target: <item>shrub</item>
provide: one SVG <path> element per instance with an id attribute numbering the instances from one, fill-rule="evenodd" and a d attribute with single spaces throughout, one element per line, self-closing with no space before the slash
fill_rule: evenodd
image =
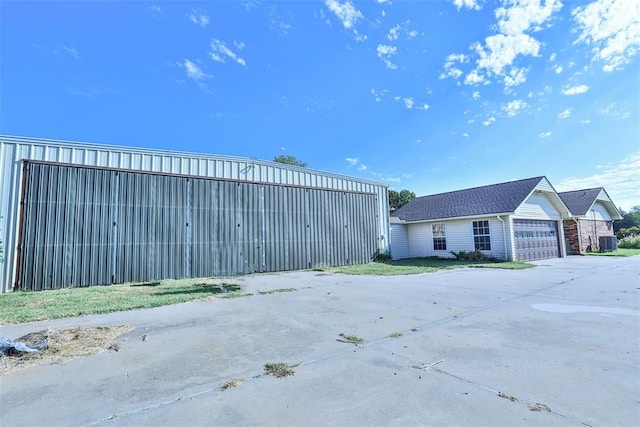
<path id="1" fill-rule="evenodd" d="M 390 252 L 387 251 L 383 252 L 377 253 L 374 259 L 375 262 L 379 262 L 383 263 L 391 261 L 392 259 Z"/>
<path id="2" fill-rule="evenodd" d="M 619 239 L 623 239 L 627 237 L 636 236 L 640 235 L 640 227 L 636 226 L 631 226 L 633 227 L 625 228 L 621 228 L 616 234 L 618 238 Z"/>
<path id="3" fill-rule="evenodd" d="M 491 260 L 491 258 L 487 257 L 479 250 L 476 250 L 471 252 L 463 251 L 456 252 L 451 250 L 450 252 L 457 260 L 472 261 L 478 261 Z"/>
<path id="4" fill-rule="evenodd" d="M 631 235 L 623 238 L 618 241 L 618 248 L 631 249 L 640 249 L 640 234 L 636 234 L 638 235 Z"/>

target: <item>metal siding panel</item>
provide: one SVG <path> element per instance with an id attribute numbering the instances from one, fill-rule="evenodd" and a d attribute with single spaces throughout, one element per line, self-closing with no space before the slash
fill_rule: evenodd
<path id="1" fill-rule="evenodd" d="M 9 137 L 1 137 L 0 165 L 10 164 L 11 190 L 7 191 L 4 184 L 0 198 L 4 224 L 11 223 L 3 227 L 5 248 L 17 247 L 18 218 L 9 211 L 18 211 L 18 195 L 21 172 L 16 166 L 21 158 L 41 160 L 74 162 L 91 166 L 124 167 L 160 172 L 175 172 L 194 175 L 207 175 L 220 178 L 253 179 L 288 185 L 295 184 L 321 186 L 335 190 L 344 189 L 377 192 L 379 196 L 386 191 L 386 186 L 306 169 L 293 168 L 286 165 L 276 166 L 267 162 L 188 153 L 171 153 L 155 150 Z M 307 198 L 287 187 L 275 187 L 286 194 L 293 205 L 285 205 L 283 212 L 288 216 L 268 219 L 267 187 L 265 187 L 264 210 L 259 198 L 253 206 L 257 211 L 251 219 L 247 217 L 249 210 L 244 212 L 249 228 L 243 239 L 252 238 L 252 244 L 246 247 L 247 255 L 258 269 L 273 269 L 267 263 L 286 265 L 286 269 L 306 268 L 312 259 L 317 258 L 333 265 L 349 260 L 364 259 L 371 239 L 359 240 L 362 235 L 359 224 L 367 229 L 370 218 L 358 220 L 357 214 L 369 215 L 367 206 L 354 206 L 363 203 L 363 198 L 348 196 L 354 210 L 349 212 L 341 211 L 350 220 L 342 219 L 343 225 L 348 225 L 349 236 L 340 249 L 339 235 L 335 235 L 335 220 L 316 219 L 317 223 L 334 229 L 329 238 L 331 245 L 325 245 L 322 238 L 315 239 L 311 224 L 316 213 L 310 205 L 320 189 L 308 189 Z M 109 284 L 117 262 L 119 274 L 123 274 L 124 269 L 117 260 L 122 256 L 121 250 L 116 248 L 115 239 L 123 235 L 117 225 L 113 226 L 113 219 L 109 218 L 95 239 L 114 243 L 109 247 L 92 242 L 88 247 L 75 244 L 66 231 L 60 237 L 56 231 L 63 223 L 66 230 L 79 228 L 84 234 L 94 220 L 100 220 L 107 212 L 115 216 L 119 206 L 112 201 L 113 194 L 99 194 L 92 198 L 79 192 L 71 193 L 66 186 L 70 205 L 76 204 L 75 209 L 80 216 L 75 216 L 72 224 L 57 211 L 51 213 L 54 223 L 53 229 L 49 230 L 63 249 L 53 252 L 54 259 L 47 258 L 50 266 L 59 263 L 63 271 L 50 272 L 62 282 L 68 281 L 70 273 L 75 283 L 108 279 Z M 151 224 L 166 216 L 166 212 L 140 218 L 133 225 L 142 229 L 155 229 L 146 250 L 134 252 L 137 257 L 126 267 L 131 277 L 155 277 L 169 270 L 174 274 L 196 274 L 191 269 L 198 263 L 189 259 L 195 249 L 193 245 L 180 249 L 175 247 L 167 249 L 179 258 L 182 266 L 160 264 L 161 253 L 153 255 L 153 239 L 168 230 Z M 226 260 L 228 275 L 240 270 L 238 265 L 240 249 L 237 232 L 236 239 L 219 241 L 218 247 L 230 247 L 235 255 Z M 272 227 L 280 231 L 286 244 L 269 249 L 273 254 L 270 262 L 267 248 L 269 231 Z M 85 259 L 103 259 L 107 253 L 108 264 L 94 269 L 87 269 L 87 263 L 74 263 L 69 274 L 68 263 L 78 257 Z M 377 206 L 378 218 L 374 219 L 376 234 L 386 238 L 386 227 L 383 216 L 385 206 Z M 2 276 L 1 290 L 6 291 L 12 284 L 12 267 L 5 264 L 0 272 Z M 180 239 L 195 238 L 193 227 L 190 231 L 185 229 L 190 211 L 183 207 Z M 105 198 L 113 209 L 93 208 L 89 205 Z M 180 197 L 187 207 L 193 204 L 185 190 Z M 241 165 L 253 166 L 250 174 L 241 173 Z M 302 216 L 288 218 L 291 206 Z M 15 262 L 14 253 L 4 255 L 9 263 Z M 84 180 L 100 187 L 88 174 Z M 387 242 L 379 243 L 376 235 L 375 246 L 383 248 Z M 318 206 L 320 212 L 329 213 L 327 206 Z M 69 247 L 73 247 L 74 255 L 68 256 Z M 213 259 L 219 261 L 222 256 L 219 252 Z M 320 199 L 333 199 L 324 193 Z M 114 180 L 113 189 L 118 194 L 117 185 Z M 330 214 L 336 214 L 334 203 Z M 259 260 L 264 251 L 264 261 Z M 110 178 L 113 171 L 106 171 Z M 114 252 L 119 256 L 114 261 Z M 77 205 L 82 198 L 84 204 Z M 385 202 L 381 198 L 377 205 Z M 231 230 L 217 227 L 226 232 Z M 7 169 L 0 175 L 7 175 Z M 219 162 L 223 167 L 217 168 Z"/>

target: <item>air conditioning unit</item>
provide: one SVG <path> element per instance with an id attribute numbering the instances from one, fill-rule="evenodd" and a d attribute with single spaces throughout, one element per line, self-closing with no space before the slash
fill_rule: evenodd
<path id="1" fill-rule="evenodd" d="M 617 249 L 617 240 L 615 236 L 600 236 L 599 239 L 599 248 L 601 252 L 609 252 L 616 251 Z"/>

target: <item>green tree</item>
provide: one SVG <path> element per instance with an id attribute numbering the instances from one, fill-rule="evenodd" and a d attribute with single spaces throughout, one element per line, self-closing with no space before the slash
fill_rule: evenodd
<path id="1" fill-rule="evenodd" d="M 626 212 L 621 209 L 620 210 L 621 215 L 624 219 L 614 222 L 614 230 L 617 234 L 621 229 L 628 229 L 634 227 L 640 227 L 640 205 L 632 207 L 630 211 Z"/>
<path id="2" fill-rule="evenodd" d="M 411 192 L 408 190 L 402 190 L 398 192 L 394 190 L 389 190 L 388 194 L 389 198 L 389 209 L 393 211 L 394 210 L 398 209 L 408 203 L 416 197 L 415 193 Z"/>
<path id="3" fill-rule="evenodd" d="M 274 159 L 275 162 L 292 165 L 302 167 L 306 167 L 307 163 L 297 159 L 293 156 L 277 155 Z"/>

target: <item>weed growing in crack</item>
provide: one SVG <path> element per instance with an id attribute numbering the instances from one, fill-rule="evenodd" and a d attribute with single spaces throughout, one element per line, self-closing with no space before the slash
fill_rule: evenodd
<path id="1" fill-rule="evenodd" d="M 362 338 L 354 335 L 347 335 L 343 333 L 342 333 L 338 335 L 342 338 L 338 338 L 337 341 L 341 342 L 355 344 L 353 345 L 359 346 L 363 345 L 367 342 Z"/>
<path id="2" fill-rule="evenodd" d="M 294 375 L 295 373 L 294 366 L 281 362 L 276 363 L 267 363 L 264 365 L 265 375 L 271 375 L 277 378 L 281 378 Z"/>

